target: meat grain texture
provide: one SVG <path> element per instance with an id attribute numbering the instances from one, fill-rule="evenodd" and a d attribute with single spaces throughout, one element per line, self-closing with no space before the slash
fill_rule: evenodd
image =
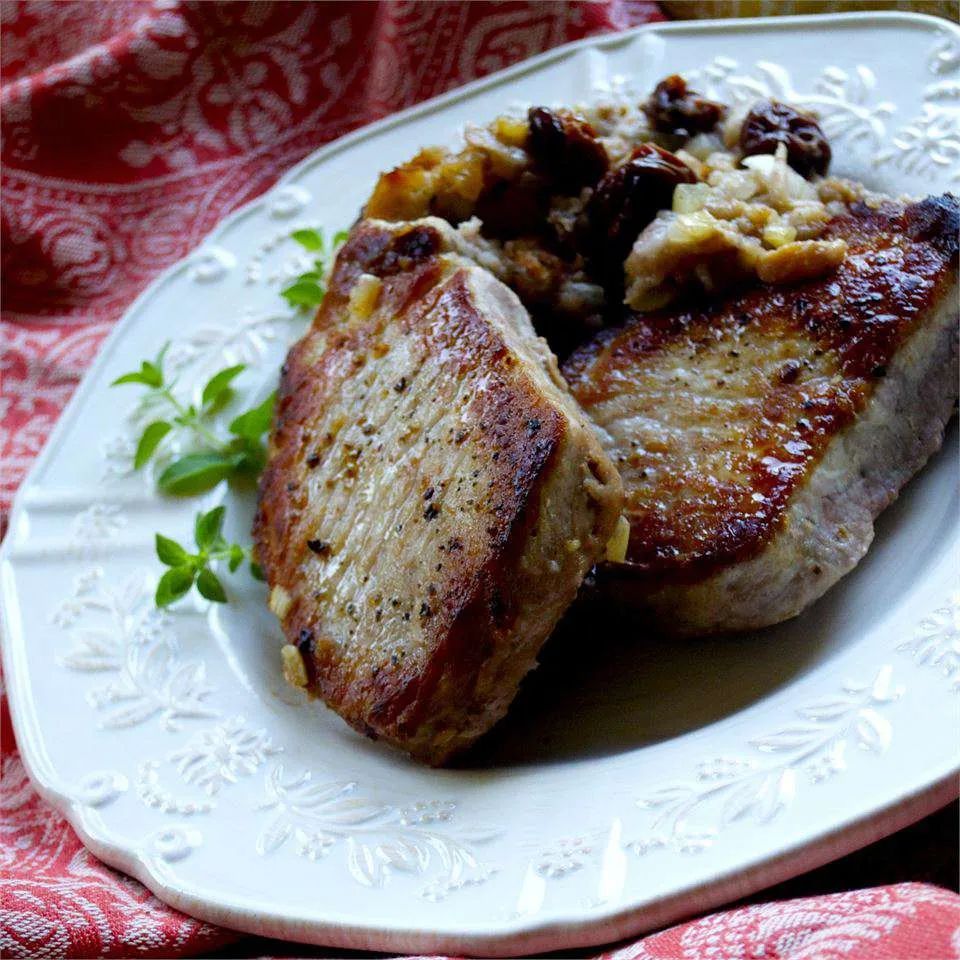
<path id="1" fill-rule="evenodd" d="M 637 317 L 620 328 L 605 330 L 577 351 L 563 368 L 574 395 L 597 424 L 624 481 L 631 532 L 625 563 L 606 565 L 600 578 L 613 598 L 647 610 L 660 630 L 680 636 L 760 628 L 795 616 L 857 564 L 872 542 L 874 520 L 939 446 L 957 398 L 957 199 L 949 195 L 906 206 L 887 201 L 876 209 L 859 203 L 830 223 L 823 237 L 845 240 L 849 252 L 837 272 L 819 280 L 781 288 L 762 287 L 689 310 L 673 309 Z"/>
<path id="2" fill-rule="evenodd" d="M 255 528 L 256 545 L 288 643 L 282 650 L 285 674 L 361 730 L 437 765 L 467 747 L 501 717 L 589 570 L 614 602 L 641 608 L 658 631 L 683 636 L 760 628 L 796 615 L 857 564 L 872 541 L 874 520 L 938 446 L 957 397 L 957 200 L 950 195 L 905 205 L 871 195 L 859 184 L 825 177 L 831 150 L 815 119 L 784 104 L 760 101 L 743 118 L 702 97 L 671 76 L 643 107 L 601 106 L 582 115 L 539 107 L 465 132 L 462 150 L 428 149 L 381 177 L 337 261 L 324 303 L 309 332 L 287 357 Z M 562 378 L 547 343 L 536 336 L 527 308 L 566 361 Z M 665 136 L 683 143 L 674 154 L 653 141 Z"/>
<path id="3" fill-rule="evenodd" d="M 442 221 L 398 225 L 366 221 L 357 226 L 338 257 L 326 299 L 308 334 L 293 348 L 284 367 L 267 471 L 263 477 L 254 534 L 257 552 L 271 588 L 271 603 L 288 641 L 283 657 L 287 677 L 323 699 L 357 729 L 436 765 L 469 745 L 504 714 L 538 652 L 615 531 L 623 503 L 619 476 L 582 413 L 569 396 L 547 345 L 536 336 L 516 295 L 486 271 L 450 250 Z"/>

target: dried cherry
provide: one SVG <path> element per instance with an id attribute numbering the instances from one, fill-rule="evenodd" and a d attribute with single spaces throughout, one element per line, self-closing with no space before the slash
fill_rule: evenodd
<path id="1" fill-rule="evenodd" d="M 769 100 L 756 103 L 743 122 L 740 135 L 740 146 L 745 156 L 774 153 L 781 142 L 787 147 L 787 163 L 798 173 L 807 178 L 813 174 L 825 175 L 831 159 L 831 148 L 817 121 L 787 105 L 776 101 Z"/>
<path id="2" fill-rule="evenodd" d="M 586 220 L 594 249 L 589 251 L 589 257 L 595 267 L 602 263 L 600 273 L 622 273 L 622 263 L 640 232 L 653 220 L 659 210 L 671 208 L 674 187 L 682 183 L 695 183 L 697 178 L 693 171 L 675 155 L 649 142 L 635 148 L 629 160 L 607 173 L 598 185 L 587 207 Z"/>
<path id="3" fill-rule="evenodd" d="M 576 193 L 585 186 L 595 184 L 608 169 L 609 163 L 606 151 L 591 125 L 583 119 L 567 111 L 554 111 L 544 107 L 533 107 L 528 111 L 529 134 L 527 148 L 539 171 L 549 178 L 560 192 Z"/>
<path id="4" fill-rule="evenodd" d="M 655 129 L 660 132 L 688 136 L 712 130 L 726 113 L 726 106 L 712 101 L 689 89 L 684 79 L 678 75 L 671 75 L 659 83 L 642 109 Z"/>

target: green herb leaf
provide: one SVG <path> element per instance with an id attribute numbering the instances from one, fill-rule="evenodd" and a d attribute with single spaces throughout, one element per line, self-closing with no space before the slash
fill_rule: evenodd
<path id="1" fill-rule="evenodd" d="M 165 572 L 158 583 L 155 595 L 155 602 L 157 607 L 165 607 L 186 594 L 194 583 L 195 571 L 192 566 L 179 566 L 172 568 Z"/>
<path id="2" fill-rule="evenodd" d="M 199 572 L 197 579 L 197 586 L 198 590 L 203 597 L 213 602 L 222 603 L 227 603 L 227 597 L 222 584 L 215 574 L 209 568 L 205 568 Z"/>
<path id="3" fill-rule="evenodd" d="M 221 505 L 205 513 L 198 513 L 196 517 L 194 534 L 197 547 L 203 549 L 211 547 L 220 536 L 225 516 L 226 508 Z"/>
<path id="4" fill-rule="evenodd" d="M 245 556 L 245 552 L 239 544 L 232 544 L 229 549 L 228 568 L 231 573 L 236 571 L 243 561 Z"/>
<path id="5" fill-rule="evenodd" d="M 147 426 L 141 436 L 135 453 L 134 462 L 135 469 L 140 469 L 149 461 L 160 442 L 172 428 L 171 424 L 165 421 L 155 421 Z"/>
<path id="6" fill-rule="evenodd" d="M 141 375 L 151 387 L 158 388 L 163 385 L 163 376 L 161 368 L 149 361 L 143 361 L 141 365 Z"/>
<path id="7" fill-rule="evenodd" d="M 315 307 L 320 305 L 324 297 L 325 291 L 319 283 L 313 280 L 299 279 L 281 291 L 282 296 L 293 306 Z"/>
<path id="8" fill-rule="evenodd" d="M 250 574 L 256 579 L 263 582 L 267 579 L 261 566 L 257 562 L 250 560 Z"/>
<path id="9" fill-rule="evenodd" d="M 154 362 L 154 366 L 159 370 L 162 371 L 165 356 L 171 345 L 171 341 L 167 340 L 162 346 Z"/>
<path id="10" fill-rule="evenodd" d="M 276 392 L 273 392 L 259 405 L 237 416 L 229 425 L 230 432 L 236 436 L 252 440 L 258 440 L 271 426 L 276 398 Z"/>
<path id="11" fill-rule="evenodd" d="M 338 230 L 333 237 L 333 244 L 335 248 L 342 246 L 345 243 L 349 236 L 349 232 L 345 230 Z"/>
<path id="12" fill-rule="evenodd" d="M 140 372 L 132 372 L 122 375 L 111 382 L 110 386 L 115 386 L 130 383 L 140 383 L 146 385 L 146 381 Z"/>
<path id="13" fill-rule="evenodd" d="M 248 476 L 255 476 L 261 472 L 266 462 L 266 450 L 264 444 L 259 440 L 246 437 L 237 437 L 231 443 L 229 449 L 237 458 L 238 462 L 236 473 Z"/>
<path id="14" fill-rule="evenodd" d="M 156 366 L 148 361 L 143 361 L 139 371 L 131 372 L 123 375 L 115 379 L 110 386 L 115 386 L 130 383 L 136 383 L 155 388 L 162 386 L 162 375 Z"/>
<path id="15" fill-rule="evenodd" d="M 167 493 L 179 495 L 194 494 L 207 490 L 236 471 L 243 459 L 242 455 L 211 452 L 189 454 L 169 465 L 158 478 L 158 486 Z"/>
<path id="16" fill-rule="evenodd" d="M 156 553 L 161 562 L 170 567 L 188 566 L 190 562 L 190 556 L 180 544 L 173 540 L 157 533 L 155 539 Z"/>
<path id="17" fill-rule="evenodd" d="M 205 385 L 202 392 L 202 406 L 207 407 L 213 405 L 228 388 L 231 381 L 237 377 L 245 368 L 245 364 L 239 364 L 219 371 Z"/>
<path id="18" fill-rule="evenodd" d="M 163 387 L 162 362 L 163 358 L 169 343 L 161 351 L 155 363 L 143 360 L 139 370 L 122 375 L 112 382 L 111 387 L 127 383 L 136 383 L 155 388 Z"/>
<path id="19" fill-rule="evenodd" d="M 292 232 L 291 237 L 307 250 L 312 251 L 323 250 L 325 245 L 322 232 L 312 229 L 301 229 Z"/>

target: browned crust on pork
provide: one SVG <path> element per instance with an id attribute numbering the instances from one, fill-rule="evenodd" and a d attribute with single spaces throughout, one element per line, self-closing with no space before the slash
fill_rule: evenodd
<path id="1" fill-rule="evenodd" d="M 631 534 L 626 563 L 617 571 L 655 582 L 696 582 L 731 564 L 756 555 L 780 529 L 790 496 L 809 478 L 830 443 L 863 410 L 895 354 L 956 280 L 958 204 L 949 194 L 905 207 L 888 202 L 876 210 L 859 203 L 829 225 L 824 238 L 844 238 L 850 250 L 835 275 L 789 288 L 763 287 L 710 304 L 640 316 L 620 328 L 604 331 L 572 356 L 563 369 L 575 398 L 605 427 L 603 408 L 625 390 L 643 396 L 649 371 L 666 360 L 688 364 L 696 382 L 706 355 L 716 361 L 721 349 L 729 353 L 728 368 L 720 372 L 719 390 L 723 376 L 744 377 L 738 365 L 743 355 L 774 354 L 785 343 L 797 348 L 764 384 L 760 403 L 749 418 L 734 418 L 725 439 L 731 447 L 721 473 L 704 471 L 689 436 L 676 445 L 632 447 L 620 436 L 605 444 L 615 456 L 625 484 Z M 657 418 L 653 405 L 646 412 Z"/>
<path id="2" fill-rule="evenodd" d="M 441 257 L 429 227 L 398 244 L 396 231 L 361 223 L 339 257 L 328 296 L 308 335 L 292 349 L 283 369 L 269 463 L 262 479 L 254 532 L 258 556 L 271 587 L 281 586 L 292 599 L 282 629 L 304 656 L 309 688 L 362 732 L 388 740 L 435 764 L 467 745 L 503 714 L 539 649 L 611 533 L 619 511 L 619 480 L 598 444 L 548 396 L 476 305 L 468 271 L 454 259 Z M 366 484 L 409 485 L 406 498 L 393 505 L 403 530 L 383 545 L 382 558 L 364 556 L 380 547 L 351 544 L 351 530 L 338 530 L 337 504 L 353 512 L 355 530 L 372 521 L 356 501 Z M 552 507 L 570 513 L 569 526 L 589 524 L 581 548 L 547 576 L 535 555 L 545 493 L 566 498 Z M 355 584 L 356 608 L 317 594 L 318 570 L 338 557 L 348 557 L 368 572 Z M 331 430 L 317 430 L 338 409 L 347 420 L 374 409 L 387 417 L 356 444 Z M 359 322 L 348 311 L 349 293 L 362 272 L 382 278 L 376 311 Z M 483 386 L 462 398 L 462 428 L 443 418 L 460 384 L 475 381 Z M 600 473 L 604 490 L 591 500 L 581 478 L 566 482 L 582 462 Z M 382 383 L 389 353 L 409 350 L 409 364 Z M 444 429 L 435 436 L 414 431 L 415 421 L 435 417 Z M 370 390 L 351 401 L 349 391 L 369 377 Z M 407 589 L 379 596 L 378 581 Z M 396 425 L 406 417 L 410 424 L 410 438 Z M 420 385 L 424 370 L 432 371 L 431 385 Z"/>

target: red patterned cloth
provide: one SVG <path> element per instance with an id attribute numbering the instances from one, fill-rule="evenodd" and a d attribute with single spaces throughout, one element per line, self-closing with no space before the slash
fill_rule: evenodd
<path id="1" fill-rule="evenodd" d="M 0 354 L 0 531 L 5 524 L 10 499 L 111 325 L 154 275 L 186 254 L 229 211 L 253 198 L 308 152 L 357 126 L 566 41 L 659 18 L 656 4 L 629 0 L 588 3 L 300 3 L 54 2 L 1 0 L 3 40 L 0 49 L 3 183 Z M 5 699 L 0 704 L 2 767 L 0 792 L 0 952 L 9 957 L 177 956 L 207 953 L 239 937 L 166 908 L 136 882 L 101 865 L 83 849 L 70 828 L 31 788 L 15 749 Z M 611 957 L 945 957 L 960 952 L 960 898 L 931 886 L 907 885 L 732 911 L 653 935 Z"/>
<path id="2" fill-rule="evenodd" d="M 944 960 L 960 956 L 960 899 L 954 893 L 926 884 L 907 883 L 844 893 L 755 905 L 708 916 L 645 938 L 635 944 L 603 955 L 598 960 L 739 960 L 899 960 Z"/>

